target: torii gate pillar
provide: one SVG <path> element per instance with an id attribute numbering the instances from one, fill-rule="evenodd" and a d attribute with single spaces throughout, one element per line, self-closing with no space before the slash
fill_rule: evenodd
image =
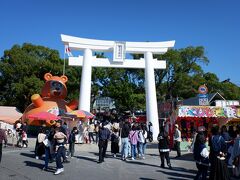
<path id="1" fill-rule="evenodd" d="M 69 65 L 76 66 L 82 66 L 82 72 L 80 89 L 79 104 L 79 109 L 83 110 L 90 111 L 91 93 L 91 81 L 92 67 L 101 67 L 124 68 L 145 68 L 145 83 L 146 99 L 147 121 L 152 122 L 153 126 L 153 140 L 157 140 L 157 138 L 159 131 L 158 110 L 157 105 L 156 91 L 154 69 L 166 69 L 166 61 L 161 60 L 153 59 L 153 54 L 161 54 L 166 53 L 168 49 L 173 47 L 176 41 L 156 42 L 121 42 L 98 40 L 89 39 L 74 37 L 73 36 L 61 35 L 62 41 L 72 49 L 84 51 L 84 56 L 74 57 L 69 57 Z M 92 56 L 92 51 L 97 52 L 106 52 L 113 51 L 113 61 L 106 58 L 97 58 L 94 56 Z M 144 54 L 144 59 L 137 60 L 133 60 L 125 59 L 125 52 L 135 54 Z"/>
<path id="2" fill-rule="evenodd" d="M 79 105 L 79 109 L 84 110 L 90 112 L 91 92 L 91 82 L 92 66 L 91 62 L 92 58 L 92 50 L 88 49 L 85 49 L 84 52 L 83 63 L 82 70 L 81 81 L 80 88 Z"/>

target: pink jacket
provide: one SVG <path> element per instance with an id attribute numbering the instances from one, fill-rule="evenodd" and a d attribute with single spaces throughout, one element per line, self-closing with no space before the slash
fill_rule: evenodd
<path id="1" fill-rule="evenodd" d="M 129 137 L 129 139 L 131 143 L 131 144 L 136 145 L 138 141 L 138 132 L 136 129 L 135 131 L 131 130 L 128 137 Z"/>

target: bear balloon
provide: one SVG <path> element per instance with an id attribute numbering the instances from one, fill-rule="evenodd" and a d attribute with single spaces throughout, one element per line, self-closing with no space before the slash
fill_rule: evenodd
<path id="1" fill-rule="evenodd" d="M 67 90 L 66 83 L 68 80 L 67 76 L 63 75 L 61 77 L 57 76 L 53 76 L 53 75 L 49 73 L 45 73 L 44 78 L 46 81 L 42 89 L 41 96 L 39 94 L 35 94 L 31 96 L 32 105 L 31 103 L 26 109 L 22 117 L 23 122 L 28 120 L 28 115 L 31 115 L 36 114 L 42 112 L 48 112 L 53 114 L 57 116 L 60 115 L 65 114 L 63 113 L 72 111 L 77 108 L 78 102 L 75 100 L 69 103 L 66 102 L 65 99 L 67 95 Z"/>

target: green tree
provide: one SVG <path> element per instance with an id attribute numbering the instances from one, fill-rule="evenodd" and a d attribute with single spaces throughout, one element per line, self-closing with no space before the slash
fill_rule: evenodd
<path id="1" fill-rule="evenodd" d="M 30 104 L 30 98 L 32 94 L 41 92 L 41 88 L 44 82 L 43 77 L 46 72 L 50 72 L 54 74 L 60 74 L 62 69 L 62 62 L 59 56 L 58 51 L 54 50 L 41 46 L 37 46 L 30 44 L 26 43 L 21 46 L 15 44 L 10 50 L 6 50 L 0 62 L 0 80 L 1 84 L 0 91 L 0 101 L 1 105 L 8 105 L 17 106 L 22 113 L 26 107 Z"/>
<path id="2" fill-rule="evenodd" d="M 155 56 L 159 59 L 165 59 L 167 63 L 167 68 L 164 70 L 160 70 L 156 71 L 156 83 L 157 91 L 160 92 L 160 98 L 158 95 L 158 99 L 168 99 L 172 98 L 181 97 L 185 98 L 193 96 L 195 86 L 198 86 L 194 82 L 194 78 L 198 78 L 202 76 L 203 72 L 202 68 L 201 68 L 200 64 L 207 64 L 209 61 L 207 57 L 205 56 L 205 52 L 203 47 L 199 46 L 200 47 L 188 47 L 183 49 L 175 50 L 170 50 L 166 53 L 159 56 Z"/>

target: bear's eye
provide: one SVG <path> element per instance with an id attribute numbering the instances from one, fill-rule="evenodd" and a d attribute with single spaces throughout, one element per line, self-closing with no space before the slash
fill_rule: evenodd
<path id="1" fill-rule="evenodd" d="M 62 88 L 62 84 L 60 83 L 58 83 L 57 82 L 56 87 L 61 88 Z"/>
<path id="2" fill-rule="evenodd" d="M 63 85 L 61 83 L 57 81 L 52 81 L 51 84 L 52 87 L 56 88 L 61 89 Z"/>

